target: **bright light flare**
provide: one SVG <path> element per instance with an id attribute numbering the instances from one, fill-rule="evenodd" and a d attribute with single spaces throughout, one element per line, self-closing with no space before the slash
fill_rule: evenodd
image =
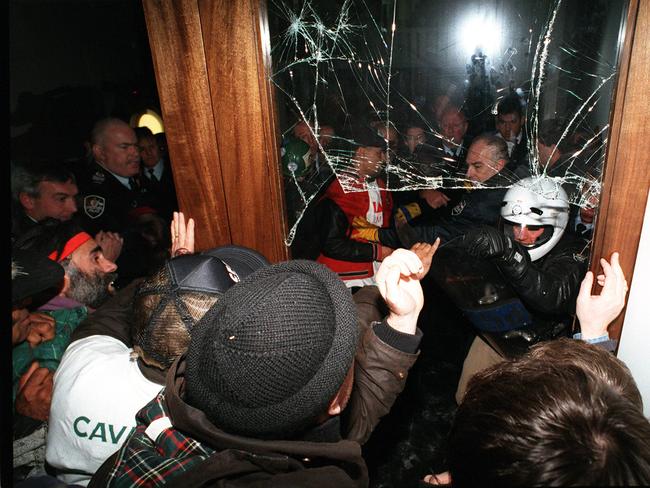
<path id="1" fill-rule="evenodd" d="M 500 54 L 502 33 L 501 28 L 494 19 L 487 15 L 471 14 L 465 18 L 462 24 L 462 28 L 459 30 L 464 51 L 468 55 L 473 55 L 478 48 L 486 55 L 494 56 Z"/>

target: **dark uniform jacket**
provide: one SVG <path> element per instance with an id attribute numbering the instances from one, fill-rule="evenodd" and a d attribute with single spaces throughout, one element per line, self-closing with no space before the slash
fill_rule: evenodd
<path id="1" fill-rule="evenodd" d="M 528 139 L 525 127 L 522 127 L 522 137 L 519 143 L 515 145 L 509 157 L 509 161 L 506 167 L 509 170 L 515 172 L 517 168 L 529 166 L 528 149 Z"/>
<path id="2" fill-rule="evenodd" d="M 515 291 L 533 318 L 533 324 L 528 334 L 524 331 L 517 331 L 510 335 L 488 334 L 483 337 L 503 355 L 511 356 L 519 354 L 536 342 L 569 335 L 575 305 L 581 282 L 587 270 L 588 241 L 566 232 L 550 252 L 535 262 L 531 261 L 529 255 L 521 245 L 514 242 L 516 254 L 504 259 L 496 259 L 495 263 L 507 282 Z"/>
<path id="3" fill-rule="evenodd" d="M 295 487 L 368 487 L 368 475 L 360 445 L 366 441 L 379 419 L 389 411 L 396 397 L 403 389 L 408 371 L 416 359 L 421 332 L 413 336 L 397 332 L 380 319 L 383 302 L 376 287 L 364 287 L 355 296 L 362 332 L 355 359 L 354 387 L 347 407 L 342 416 L 332 418 L 294 440 L 261 440 L 228 433 L 211 423 L 202 412 L 185 403 L 183 396 L 185 381 L 185 361 L 183 356 L 173 364 L 167 376 L 165 390 L 136 415 L 138 426 L 123 447 L 99 469 L 88 486 L 174 486 L 183 487 L 204 486 L 241 487 L 245 486 L 266 487 L 288 486 Z M 171 427 L 158 432 L 146 429 L 163 416 L 171 421 Z"/>
<path id="4" fill-rule="evenodd" d="M 434 225 L 422 225 L 413 227 L 415 242 L 422 242 L 433 243 L 438 236 L 443 242 L 448 241 L 463 234 L 476 226 L 483 225 L 495 226 L 499 220 L 503 198 L 511 182 L 509 178 L 504 174 L 505 170 L 485 182 L 486 188 L 466 190 L 456 205 L 448 209 L 448 213 L 444 214 Z M 382 244 L 393 248 L 402 247 L 410 247 L 410 243 L 402 243 L 395 229 L 379 229 L 379 239 Z"/>
<path id="5" fill-rule="evenodd" d="M 19 203 L 12 202 L 11 227 L 11 235 L 12 241 L 17 239 L 31 229 L 38 225 L 38 223 L 29 217 L 24 211 L 22 207 Z"/>
<path id="6" fill-rule="evenodd" d="M 533 263 L 528 253 L 521 244 L 514 242 L 517 253 L 524 259 L 499 259 L 495 260 L 497 266 L 508 282 L 515 290 L 526 306 L 535 313 L 545 315 L 566 315 L 574 312 L 577 296 L 581 282 L 587 270 L 587 262 L 588 242 L 566 232 L 549 253 Z"/>
<path id="7" fill-rule="evenodd" d="M 90 167 L 80 172 L 77 176 L 80 198 L 79 214 L 82 218 L 82 224 L 87 231 L 94 235 L 100 230 L 124 233 L 137 210 L 148 207 L 155 207 L 155 199 L 143 186 L 131 191 L 126 187 L 112 174 L 96 162 L 92 162 Z"/>
<path id="8" fill-rule="evenodd" d="M 481 332 L 484 339 L 503 356 L 515 356 L 523 353 L 534 343 L 569 334 L 576 301 L 581 282 L 587 270 L 588 242 L 566 231 L 556 245 L 543 257 L 533 262 L 524 246 L 513 241 L 513 248 L 502 257 L 489 260 L 498 270 L 504 283 L 514 292 L 532 318 L 532 323 L 521 324 L 522 328 L 504 333 L 492 332 Z"/>
<path id="9" fill-rule="evenodd" d="M 152 179 L 146 168 L 142 167 L 142 173 L 140 177 L 141 186 L 146 189 L 155 200 L 156 209 L 161 217 L 170 222 L 173 216 L 173 212 L 178 210 L 178 206 L 176 192 L 174 184 L 173 176 L 169 162 L 163 161 L 164 167 L 160 181 Z"/>
<path id="10" fill-rule="evenodd" d="M 154 213 L 157 203 L 155 197 L 138 183 L 136 189 L 130 189 L 125 186 L 112 174 L 94 161 L 89 167 L 81 171 L 77 178 L 80 195 L 79 213 L 81 226 L 93 236 L 100 230 L 120 233 L 124 240 L 122 251 L 116 263 L 118 267 L 118 279 L 115 284 L 119 288 L 126 285 L 135 278 L 144 276 L 150 272 L 152 265 L 149 258 L 152 254 L 151 247 L 141 233 L 135 218 L 142 213 Z"/>

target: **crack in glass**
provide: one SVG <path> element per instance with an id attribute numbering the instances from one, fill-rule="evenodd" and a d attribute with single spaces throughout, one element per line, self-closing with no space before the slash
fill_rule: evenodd
<path id="1" fill-rule="evenodd" d="M 349 146 L 354 140 L 346 136 L 349 128 L 361 122 L 371 125 L 385 139 L 386 163 L 383 177 L 389 191 L 402 192 L 441 188 L 487 187 L 468 178 L 457 154 L 460 144 L 443 129 L 432 101 L 455 106 L 466 114 L 471 135 L 495 130 L 494 122 L 500 102 L 517 95 L 525 115 L 528 156 L 523 169 L 502 171 L 501 185 L 508 187 L 523 176 L 552 177 L 567 190 L 572 205 L 591 211 L 597 208 L 609 126 L 610 105 L 617 72 L 619 33 L 624 17 L 626 1 L 601 2 L 585 11 L 586 2 L 527 0 L 472 4 L 448 2 L 346 0 L 337 3 L 312 0 L 288 2 L 273 0 L 269 8 L 272 37 L 273 83 L 277 87 L 283 140 L 283 158 L 287 150 L 286 141 L 295 134 L 309 145 L 309 152 L 302 163 L 285 164 L 284 171 L 290 229 L 284 243 L 291 245 L 305 211 L 313 205 L 332 176 L 338 178 L 345 192 L 366 191 L 368 182 L 358 180 L 358 162 Z M 419 160 L 407 145 L 419 136 L 426 142 L 413 146 L 424 155 L 427 147 L 438 148 L 435 156 Z"/>

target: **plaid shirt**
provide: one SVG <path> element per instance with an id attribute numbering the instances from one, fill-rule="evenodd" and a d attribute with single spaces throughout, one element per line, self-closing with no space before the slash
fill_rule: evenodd
<path id="1" fill-rule="evenodd" d="M 116 463 L 110 472 L 107 486 L 114 487 L 150 487 L 162 485 L 171 478 L 192 468 L 203 461 L 216 451 L 188 437 L 172 427 L 166 428 L 157 435 L 147 430 L 153 422 L 168 417 L 165 405 L 165 390 L 163 389 L 157 396 L 136 414 L 136 429 L 118 452 Z M 149 435 L 155 436 L 153 440 Z"/>

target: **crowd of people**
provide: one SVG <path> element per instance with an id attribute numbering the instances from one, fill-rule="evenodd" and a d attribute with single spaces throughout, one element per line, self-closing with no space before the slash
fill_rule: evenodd
<path id="1" fill-rule="evenodd" d="M 179 212 L 166 148 L 147 128 L 134 129 L 117 118 L 102 119 L 92 128 L 88 161 L 77 167 L 42 162 L 16 165 L 12 172 L 12 315 L 14 432 L 14 481 L 17 486 L 368 486 L 372 481 L 361 449 L 406 386 L 409 371 L 417 361 L 429 317 L 420 313 L 430 298 L 420 282 L 429 279 L 468 320 L 477 332 L 465 359 L 456 392 L 458 406 L 449 436 L 446 473 L 421 473 L 421 484 L 474 485 L 641 485 L 650 483 L 650 424 L 643 414 L 641 396 L 627 367 L 615 357 L 616 341 L 609 337 L 608 326 L 624 308 L 627 286 L 617 253 L 600 261 L 602 274 L 588 272 L 587 249 L 595 215 L 571 205 L 575 195 L 590 190 L 559 179 L 563 166 L 576 164 L 571 152 L 554 138 L 560 121 L 544 121 L 534 153 L 526 135 L 525 109 L 515 95 L 499 103 L 493 132 L 468 136 L 468 117 L 448 100 L 436 113 L 436 129 L 411 121 L 398 128 L 375 118 L 344 129 L 298 121 L 283 146 L 281 157 L 291 223 L 302 217 L 292 260 L 271 265 L 258 251 L 234 245 L 195 252 L 195 221 Z M 443 183 L 440 187 L 405 191 L 399 179 L 414 174 Z M 330 163 L 333 155 L 347 160 L 343 168 Z M 595 280 L 603 290 L 592 295 Z M 391 164 L 402 171 L 385 173 Z"/>

